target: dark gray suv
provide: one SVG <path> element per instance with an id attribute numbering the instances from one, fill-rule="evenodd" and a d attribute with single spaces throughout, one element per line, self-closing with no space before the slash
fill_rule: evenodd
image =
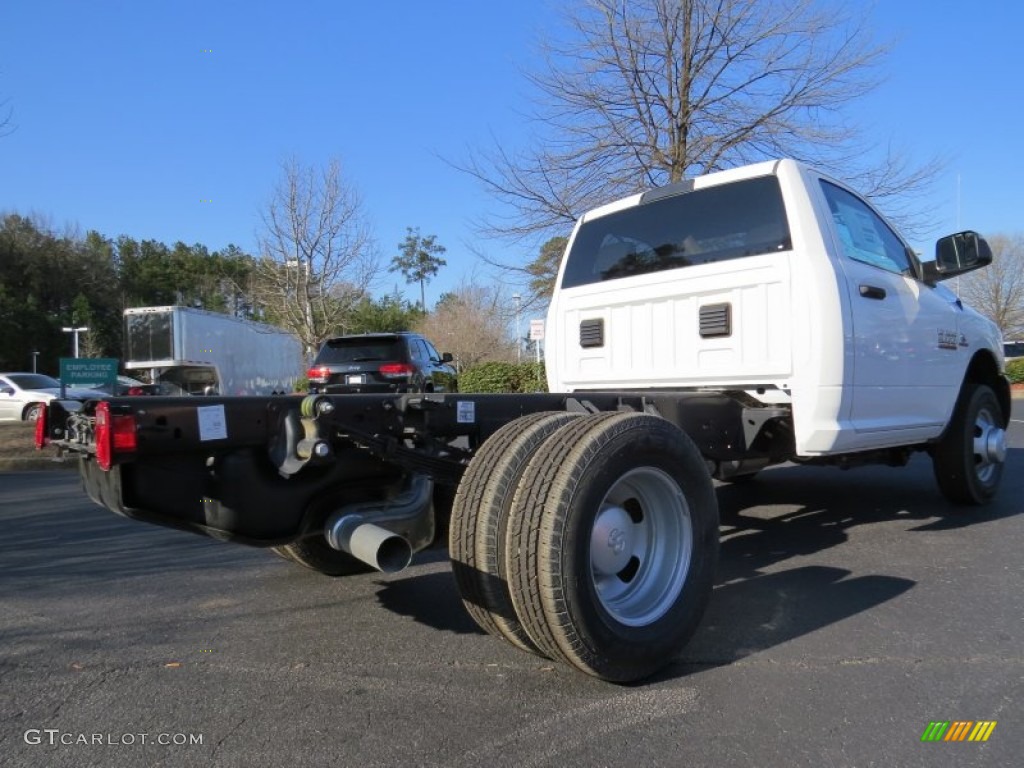
<path id="1" fill-rule="evenodd" d="M 450 364 L 452 357 L 449 353 L 442 354 L 424 337 L 414 333 L 398 332 L 342 336 L 328 339 L 320 349 L 312 368 L 307 373 L 310 394 L 327 394 L 391 392 L 457 392 L 456 371 Z"/>

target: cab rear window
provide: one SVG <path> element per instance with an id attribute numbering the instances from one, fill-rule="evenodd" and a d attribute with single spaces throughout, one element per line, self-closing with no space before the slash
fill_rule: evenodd
<path id="1" fill-rule="evenodd" d="M 780 188 L 776 176 L 765 176 L 661 198 L 585 222 L 578 231 L 568 258 L 561 285 L 563 289 L 636 275 L 769 253 L 791 250 L 791 239 Z"/>

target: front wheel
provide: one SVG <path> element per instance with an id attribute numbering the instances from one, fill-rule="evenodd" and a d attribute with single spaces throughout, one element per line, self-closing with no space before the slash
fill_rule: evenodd
<path id="1" fill-rule="evenodd" d="M 980 505 L 989 502 L 994 496 L 1000 483 L 1007 451 L 1005 430 L 1006 420 L 995 394 L 989 386 L 981 384 L 969 384 L 962 393 L 946 431 L 933 452 L 933 468 L 940 490 L 953 503 L 964 505 Z"/>

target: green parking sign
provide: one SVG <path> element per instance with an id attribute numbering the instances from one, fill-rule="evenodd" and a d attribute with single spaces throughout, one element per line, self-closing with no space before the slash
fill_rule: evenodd
<path id="1" fill-rule="evenodd" d="M 116 381 L 119 361 L 115 358 L 60 358 L 60 380 L 62 385 L 86 388 L 108 385 L 114 385 Z"/>

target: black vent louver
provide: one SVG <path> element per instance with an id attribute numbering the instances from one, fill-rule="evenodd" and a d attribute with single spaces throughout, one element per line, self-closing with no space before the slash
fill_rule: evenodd
<path id="1" fill-rule="evenodd" d="M 602 318 L 592 319 L 584 320 L 580 323 L 579 334 L 579 342 L 581 347 L 585 348 L 604 347 L 604 323 Z"/>
<path id="2" fill-rule="evenodd" d="M 702 338 L 731 336 L 731 304 L 727 303 L 703 305 L 699 309 L 699 333 Z"/>

